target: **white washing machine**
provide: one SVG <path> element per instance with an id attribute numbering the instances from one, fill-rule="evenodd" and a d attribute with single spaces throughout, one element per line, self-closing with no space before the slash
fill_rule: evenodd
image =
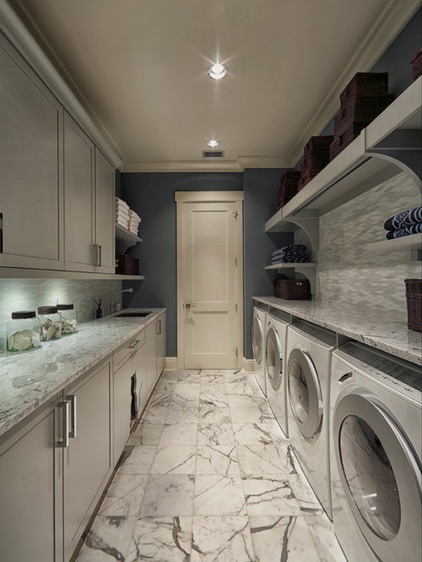
<path id="1" fill-rule="evenodd" d="M 329 408 L 331 355 L 336 346 L 336 336 L 333 332 L 303 321 L 299 321 L 288 327 L 287 345 L 288 361 L 287 372 L 288 426 L 290 443 L 303 470 L 311 486 L 328 516 L 332 518 L 329 439 Z"/>
<path id="2" fill-rule="evenodd" d="M 266 320 L 267 308 L 262 305 L 255 303 L 253 311 L 252 338 L 252 344 L 255 379 L 262 392 L 266 395 L 265 364 L 265 338 Z"/>
<path id="3" fill-rule="evenodd" d="M 286 437 L 288 437 L 286 390 L 286 369 L 287 359 L 286 354 L 287 332 L 287 328 L 290 322 L 290 316 L 284 312 L 273 309 L 267 314 L 266 335 L 265 365 L 267 396 L 268 402 L 277 421 Z"/>
<path id="4" fill-rule="evenodd" d="M 332 385 L 331 402 L 333 519 L 335 532 L 349 562 L 396 562 L 400 560 L 408 562 L 420 562 L 422 558 L 421 539 L 422 520 L 421 509 L 421 369 L 414 365 L 355 342 L 349 342 L 334 352 L 332 363 Z"/>

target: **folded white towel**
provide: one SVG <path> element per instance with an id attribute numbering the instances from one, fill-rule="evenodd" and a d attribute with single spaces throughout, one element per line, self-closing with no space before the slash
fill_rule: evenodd
<path id="1" fill-rule="evenodd" d="M 125 218 L 127 220 L 131 219 L 130 218 L 128 213 L 122 210 L 116 210 L 116 216 L 120 216 Z"/>
<path id="2" fill-rule="evenodd" d="M 139 220 L 140 223 L 141 219 L 141 218 L 136 212 L 131 209 L 129 211 L 129 216 L 130 214 L 131 218 L 135 218 L 135 219 Z"/>

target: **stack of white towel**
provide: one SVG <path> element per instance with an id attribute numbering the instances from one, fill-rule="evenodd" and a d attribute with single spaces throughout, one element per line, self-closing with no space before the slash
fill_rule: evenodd
<path id="1" fill-rule="evenodd" d="M 138 235 L 138 231 L 140 222 L 141 222 L 141 218 L 139 216 L 135 211 L 131 210 L 129 210 L 129 215 L 128 228 L 133 234 Z"/>
<path id="2" fill-rule="evenodd" d="M 139 225 L 141 221 L 141 219 L 138 214 L 131 210 L 128 204 L 124 201 L 118 197 L 115 197 L 115 219 L 117 224 L 128 230 L 137 236 L 138 234 Z"/>

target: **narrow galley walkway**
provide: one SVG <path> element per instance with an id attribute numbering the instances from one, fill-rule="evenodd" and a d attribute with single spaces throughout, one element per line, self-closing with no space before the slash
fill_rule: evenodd
<path id="1" fill-rule="evenodd" d="M 315 497 L 252 374 L 239 371 L 165 371 L 137 429 L 129 440 L 124 457 L 77 558 L 77 562 L 203 562 L 346 562 L 334 535 L 332 525 Z"/>

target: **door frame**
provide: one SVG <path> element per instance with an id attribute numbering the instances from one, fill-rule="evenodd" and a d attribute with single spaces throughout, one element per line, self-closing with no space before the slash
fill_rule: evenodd
<path id="1" fill-rule="evenodd" d="M 237 352 L 237 366 L 239 369 L 239 361 L 243 361 L 243 263 L 243 207 L 244 195 L 243 191 L 183 191 L 179 192 L 175 192 L 175 198 L 177 209 L 176 225 L 177 229 L 177 369 L 183 369 L 185 365 L 185 343 L 184 320 L 185 316 L 183 290 L 183 272 L 184 268 L 183 247 L 184 242 L 183 237 L 183 205 L 186 203 L 212 203 L 217 202 L 238 203 L 238 215 L 235 230 L 235 242 L 237 262 L 236 284 L 237 300 L 237 323 L 236 330 Z"/>

